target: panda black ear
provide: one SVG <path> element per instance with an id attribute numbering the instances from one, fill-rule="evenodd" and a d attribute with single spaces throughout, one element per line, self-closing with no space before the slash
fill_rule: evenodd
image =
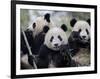
<path id="1" fill-rule="evenodd" d="M 48 26 L 44 26 L 43 31 L 45 33 L 47 33 L 49 29 L 49 27 Z"/>
<path id="2" fill-rule="evenodd" d="M 32 28 L 33 26 L 33 30 L 36 26 L 36 23 L 33 23 Z"/>
<path id="3" fill-rule="evenodd" d="M 87 21 L 90 26 L 91 24 L 90 19 L 87 20 Z"/>
<path id="4" fill-rule="evenodd" d="M 44 19 L 46 19 L 46 21 L 50 23 L 50 15 L 51 14 L 47 13 L 44 15 Z"/>
<path id="5" fill-rule="evenodd" d="M 75 18 L 71 20 L 70 23 L 70 24 L 73 28 L 74 26 L 77 21 Z"/>
<path id="6" fill-rule="evenodd" d="M 67 27 L 64 23 L 63 25 L 62 23 L 61 28 L 62 29 L 65 31 L 67 31 Z"/>

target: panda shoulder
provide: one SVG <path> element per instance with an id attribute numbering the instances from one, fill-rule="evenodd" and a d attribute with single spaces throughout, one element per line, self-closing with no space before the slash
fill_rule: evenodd
<path id="1" fill-rule="evenodd" d="M 49 51 L 49 50 L 46 45 L 42 44 L 44 45 L 41 45 L 40 50 L 41 51 L 45 52 L 48 51 Z"/>
<path id="2" fill-rule="evenodd" d="M 47 45 L 42 44 L 44 45 L 41 45 L 39 52 L 39 57 L 44 57 L 48 55 L 49 49 L 45 46 Z"/>

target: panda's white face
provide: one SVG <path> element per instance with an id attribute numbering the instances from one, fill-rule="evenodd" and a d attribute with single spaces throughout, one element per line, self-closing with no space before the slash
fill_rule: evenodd
<path id="1" fill-rule="evenodd" d="M 75 31 L 79 32 L 80 40 L 83 42 L 88 42 L 88 41 L 90 38 L 90 25 L 85 21 L 77 21 L 73 28 L 73 31 Z"/>
<path id="2" fill-rule="evenodd" d="M 89 35 L 89 31 L 87 29 L 84 29 L 84 31 L 83 29 L 81 33 L 80 31 L 80 36 L 82 41 L 85 42 L 87 42 L 90 37 Z"/>
<path id="3" fill-rule="evenodd" d="M 50 17 L 49 18 L 46 15 L 48 15 L 49 16 L 47 13 L 45 16 L 41 16 L 36 18 L 34 21 L 29 27 L 30 30 L 33 31 L 33 35 L 35 36 L 36 35 L 43 31 L 43 29 L 45 26 L 48 26 L 50 28 L 54 26 L 54 24 L 50 18 Z M 50 22 L 47 21 L 48 18 L 50 20 Z M 45 16 L 47 17 L 45 18 Z"/>
<path id="4" fill-rule="evenodd" d="M 34 24 L 35 22 L 35 27 L 33 27 L 33 30 L 35 35 L 41 32 L 42 31 L 44 26 L 49 24 L 48 23 L 46 20 L 45 21 L 43 17 L 39 17 L 35 20 Z"/>
<path id="5" fill-rule="evenodd" d="M 47 33 L 45 37 L 45 41 L 44 44 L 49 48 L 53 50 L 58 51 L 61 45 L 63 45 L 67 44 L 68 40 L 67 42 L 68 39 L 65 32 L 60 28 L 58 27 L 53 27 L 55 28 L 51 28 Z"/>

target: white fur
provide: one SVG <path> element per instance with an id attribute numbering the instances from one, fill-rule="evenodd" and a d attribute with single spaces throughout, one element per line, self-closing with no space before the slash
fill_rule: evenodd
<path id="1" fill-rule="evenodd" d="M 54 44 L 56 44 L 57 42 L 58 46 L 59 46 L 67 44 L 68 40 L 68 38 L 66 34 L 62 29 L 58 27 L 53 27 L 55 28 L 51 28 L 47 33 L 45 37 L 45 39 L 44 44 L 49 48 L 56 51 L 60 49 L 59 48 L 55 48 Z M 62 40 L 61 42 L 58 38 L 58 35 L 60 35 L 62 39 Z M 51 43 L 50 40 L 53 35 L 54 38 Z"/>
<path id="2" fill-rule="evenodd" d="M 88 42 L 86 41 L 90 38 L 91 34 L 90 36 L 91 33 L 90 30 L 91 26 L 85 21 L 81 20 L 79 22 L 78 20 L 74 26 L 72 31 L 79 31 L 80 27 L 81 29 L 80 36 L 83 37 L 81 36 L 85 36 L 87 37 L 83 40 L 81 41 Z M 86 29 L 89 31 L 89 34 L 87 34 Z"/>

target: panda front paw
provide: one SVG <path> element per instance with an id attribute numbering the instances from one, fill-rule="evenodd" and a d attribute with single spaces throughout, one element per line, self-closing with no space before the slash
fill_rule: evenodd
<path id="1" fill-rule="evenodd" d="M 33 63 L 34 57 L 31 55 L 28 56 L 28 61 L 31 66 L 33 67 Z"/>
<path id="2" fill-rule="evenodd" d="M 60 53 L 62 56 L 66 56 L 66 55 L 68 51 L 68 46 L 66 45 L 61 45 L 60 48 Z"/>

